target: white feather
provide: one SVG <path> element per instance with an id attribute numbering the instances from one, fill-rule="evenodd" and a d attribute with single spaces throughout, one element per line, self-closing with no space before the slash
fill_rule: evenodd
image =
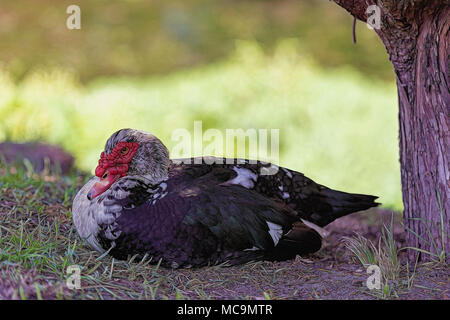
<path id="1" fill-rule="evenodd" d="M 98 242 L 96 238 L 98 231 L 99 231 L 98 226 L 96 219 L 95 210 L 89 210 L 92 205 L 96 206 L 99 211 L 103 210 L 97 202 L 92 202 L 87 199 L 87 194 L 93 186 L 100 178 L 94 177 L 87 182 L 77 194 L 73 202 L 72 211 L 72 215 L 75 226 L 81 238 L 85 239 L 91 246 L 91 247 L 100 252 L 104 252 L 104 251 Z"/>
<path id="2" fill-rule="evenodd" d="M 258 176 L 250 170 L 245 168 L 240 168 L 235 166 L 233 169 L 237 174 L 237 176 L 228 182 L 231 184 L 235 184 L 240 185 L 248 189 L 249 189 L 253 188 Z"/>
<path id="3" fill-rule="evenodd" d="M 266 222 L 269 228 L 269 233 L 272 238 L 274 242 L 275 247 L 276 246 L 280 239 L 282 235 L 283 231 L 281 226 L 277 224 L 267 221 Z"/>

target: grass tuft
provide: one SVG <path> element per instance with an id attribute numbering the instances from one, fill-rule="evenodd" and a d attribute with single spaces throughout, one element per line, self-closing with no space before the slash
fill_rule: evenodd
<path id="1" fill-rule="evenodd" d="M 394 215 L 392 214 L 389 226 L 383 225 L 381 232 L 381 237 L 379 238 L 377 246 L 370 240 L 359 234 L 354 237 L 344 237 L 343 242 L 345 246 L 352 254 L 354 258 L 358 261 L 366 268 L 370 265 L 376 265 L 380 268 L 382 279 L 382 286 L 378 293 L 379 297 L 385 298 L 395 296 L 397 296 L 396 290 L 400 276 L 401 268 L 399 257 L 399 252 L 394 235 Z"/>
<path id="2" fill-rule="evenodd" d="M 356 234 L 356 237 L 343 237 L 343 241 L 345 246 L 362 265 L 366 267 L 370 265 L 377 265 L 377 249 L 373 243 L 369 240 L 360 234 Z"/>

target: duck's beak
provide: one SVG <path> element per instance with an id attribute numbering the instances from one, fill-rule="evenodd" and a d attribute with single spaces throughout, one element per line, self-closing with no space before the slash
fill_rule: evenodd
<path id="1" fill-rule="evenodd" d="M 120 173 L 119 175 L 113 175 L 108 172 L 110 171 L 106 171 L 104 175 L 101 179 L 101 180 L 94 184 L 94 185 L 91 189 L 87 195 L 87 199 L 91 200 L 98 196 L 110 188 L 112 184 L 113 184 L 121 177 Z"/>

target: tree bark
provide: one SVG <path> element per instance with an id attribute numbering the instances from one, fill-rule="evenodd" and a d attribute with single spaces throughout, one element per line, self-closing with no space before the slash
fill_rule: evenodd
<path id="1" fill-rule="evenodd" d="M 381 10 L 381 28 L 376 31 L 385 46 L 395 70 L 399 101 L 400 155 L 403 201 L 404 207 L 404 222 L 409 232 L 407 238 L 408 246 L 433 253 L 435 255 L 420 254 L 420 260 L 428 260 L 442 256 L 442 252 L 450 251 L 450 223 L 449 219 L 450 197 L 449 149 L 450 145 L 449 127 L 450 111 L 450 68 L 449 63 L 450 47 L 449 43 L 450 33 L 450 0 L 333 0 L 363 22 L 367 22 L 367 10 L 368 5 L 377 5 Z M 409 258 L 414 260 L 419 250 L 409 250 Z"/>

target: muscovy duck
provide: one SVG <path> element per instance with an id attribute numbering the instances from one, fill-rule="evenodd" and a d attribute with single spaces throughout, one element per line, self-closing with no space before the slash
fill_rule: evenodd
<path id="1" fill-rule="evenodd" d="M 129 255 L 151 256 L 153 261 L 158 262 L 167 267 L 197 267 L 215 264 L 235 265 L 255 260 L 284 260 L 319 250 L 326 232 L 322 227 L 345 215 L 377 206 L 376 196 L 347 193 L 333 190 L 317 183 L 298 172 L 280 167 L 271 176 L 261 172 L 275 167 L 271 164 L 240 159 L 231 159 L 204 157 L 170 161 L 168 150 L 159 139 L 148 133 L 132 129 L 123 129 L 116 132 L 108 139 L 93 178 L 88 181 L 77 194 L 73 203 L 73 220 L 79 235 L 98 251 L 108 253 L 118 259 L 126 259 Z"/>

